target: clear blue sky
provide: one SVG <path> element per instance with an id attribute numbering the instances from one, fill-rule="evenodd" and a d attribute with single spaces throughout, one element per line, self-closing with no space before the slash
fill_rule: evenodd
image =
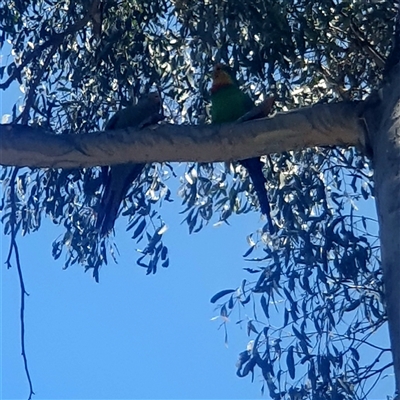
<path id="1" fill-rule="evenodd" d="M 234 317 L 229 325 L 229 347 L 225 348 L 223 330 L 217 330 L 220 322 L 209 320 L 216 314 L 209 300 L 218 290 L 237 287 L 242 279 L 250 277 L 242 268 L 247 266 L 240 256 L 247 250 L 246 235 L 256 230 L 260 223 L 258 213 L 231 218 L 231 226 L 208 227 L 198 234 L 189 236 L 186 225 L 179 225 L 182 219 L 180 202 L 178 197 L 172 205 L 166 203 L 161 213 L 169 226 L 165 241 L 169 248 L 171 264 L 167 270 L 161 269 L 156 275 L 146 276 L 145 270 L 135 265 L 137 246 L 124 231 L 124 219 L 117 222 L 117 241 L 121 254 L 118 265 L 111 264 L 102 268 L 99 285 L 77 265 L 62 271 L 62 261 L 54 261 L 51 256 L 51 243 L 61 231 L 45 219 L 39 233 L 18 239 L 26 287 L 30 295 L 26 301 L 26 350 L 35 392 L 34 399 L 168 399 L 177 398 L 240 399 L 261 398 L 260 390 L 262 378 L 257 371 L 254 384 L 249 378 L 238 378 L 235 374 L 235 364 L 239 352 L 244 350 L 249 339 L 245 331 L 234 324 L 239 318 Z M 9 270 L 2 266 L 2 334 L 1 391 L 2 399 L 26 399 L 28 388 L 21 358 L 19 317 L 20 295 L 16 267 Z M 393 378 L 389 377 L 381 382 L 371 398 L 382 399 L 393 392 Z M 2 115 L 10 111 L 12 95 L 3 97 Z M 8 238 L 3 236 L 1 259 L 4 263 L 8 250 Z M 387 342 L 386 331 L 381 331 L 381 340 Z"/>
<path id="2" fill-rule="evenodd" d="M 145 270 L 135 266 L 135 245 L 121 230 L 118 235 L 122 256 L 118 265 L 110 265 L 101 270 L 100 283 L 96 284 L 90 274 L 75 266 L 63 271 L 60 262 L 53 261 L 50 255 L 52 239 L 56 236 L 55 229 L 48 223 L 36 234 L 21 240 L 22 260 L 27 290 L 30 294 L 26 304 L 26 342 L 28 359 L 37 399 L 188 398 L 260 398 L 260 384 L 250 384 L 249 379 L 238 379 L 235 374 L 235 364 L 238 353 L 244 349 L 248 340 L 245 331 L 238 329 L 232 322 L 229 332 L 229 348 L 225 348 L 222 330 L 218 331 L 219 321 L 209 321 L 215 314 L 209 300 L 218 290 L 237 286 L 243 277 L 241 254 L 247 249 L 243 232 L 251 229 L 248 221 L 245 228 L 243 219 L 237 217 L 233 227 L 210 228 L 201 235 L 187 236 L 187 227 L 178 225 L 181 217 L 171 211 L 164 217 L 172 222 L 166 240 L 170 247 L 171 266 L 153 276 L 145 276 Z M 26 398 L 27 389 L 20 352 L 19 333 L 19 288 L 16 269 L 8 270 L 2 269 L 2 342 L 3 398 Z M 2 260 L 6 259 L 8 239 L 2 239 Z"/>

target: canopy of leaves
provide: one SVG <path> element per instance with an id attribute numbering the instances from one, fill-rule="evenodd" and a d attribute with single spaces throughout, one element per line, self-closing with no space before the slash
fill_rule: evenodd
<path id="1" fill-rule="evenodd" d="M 320 102 L 363 99 L 380 84 L 384 59 L 389 51 L 395 13 L 393 1 L 278 0 L 243 0 L 239 2 L 220 0 L 186 1 L 133 0 L 127 1 L 38 1 L 15 0 L 0 8 L 0 46 L 12 51 L 6 65 L 0 68 L 0 86 L 3 90 L 18 81 L 25 97 L 13 110 L 13 121 L 43 127 L 55 134 L 63 135 L 100 130 L 113 112 L 129 104 L 154 86 L 162 92 L 169 121 L 177 123 L 203 123 L 209 121 L 209 96 L 210 72 L 215 62 L 226 62 L 237 72 L 239 81 L 256 101 L 272 93 L 276 98 L 277 109 L 283 111 Z M 354 149 L 314 149 L 265 157 L 265 171 L 277 234 L 273 236 L 263 227 L 249 239 L 248 257 L 255 250 L 263 252 L 248 271 L 258 276 L 253 283 L 245 281 L 220 308 L 221 317 L 227 318 L 234 307 L 258 300 L 267 323 L 279 297 L 284 299 L 282 330 L 260 329 L 258 317 L 249 322 L 249 332 L 256 335 L 252 347 L 241 354 L 237 373 L 243 377 L 259 366 L 271 398 L 363 398 L 367 392 L 359 383 L 373 374 L 375 366 L 359 367 L 359 348 L 371 331 L 383 324 L 382 285 L 375 237 L 369 234 L 372 222 L 358 212 L 354 202 L 371 197 L 373 189 L 368 161 Z M 81 170 L 2 170 L 3 196 L 1 207 L 5 233 L 28 233 L 39 229 L 44 214 L 65 228 L 65 235 L 54 242 L 53 253 L 56 258 L 66 251 L 66 266 L 79 263 L 92 270 L 97 280 L 99 267 L 114 253 L 112 238 L 99 238 L 94 226 L 102 188 L 100 168 Z M 179 190 L 190 232 L 197 232 L 211 221 L 227 221 L 232 215 L 258 211 L 257 199 L 246 172 L 238 165 L 188 165 Z M 148 165 L 139 182 L 130 189 L 123 208 L 133 239 L 145 241 L 138 263 L 154 274 L 158 265 L 168 266 L 168 249 L 162 242 L 165 223 L 152 206 L 171 197 L 167 183 L 174 173 L 171 165 Z"/>

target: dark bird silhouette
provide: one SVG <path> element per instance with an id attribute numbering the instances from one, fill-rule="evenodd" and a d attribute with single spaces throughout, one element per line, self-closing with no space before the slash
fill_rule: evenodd
<path id="1" fill-rule="evenodd" d="M 119 211 L 120 206 L 126 195 L 130 187 L 140 176 L 146 164 L 137 164 L 129 163 L 127 164 L 120 164 L 102 168 L 104 184 L 104 188 L 97 217 L 97 222 L 96 226 L 102 236 L 106 235 L 112 230 Z M 161 108 L 161 98 L 157 92 L 152 92 L 140 99 L 136 105 L 128 107 L 117 112 L 109 121 L 106 125 L 105 130 L 113 130 L 131 127 L 141 128 L 147 125 L 157 122 L 162 119 Z"/>

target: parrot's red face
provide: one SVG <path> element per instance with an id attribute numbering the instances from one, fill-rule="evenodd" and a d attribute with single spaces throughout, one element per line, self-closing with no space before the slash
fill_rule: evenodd
<path id="1" fill-rule="evenodd" d="M 231 76 L 232 72 L 230 71 L 229 67 L 223 64 L 220 63 L 215 65 L 213 71 L 212 76 L 213 80 L 212 83 L 211 92 L 215 92 L 216 91 L 220 88 L 222 87 L 231 85 L 235 83 Z"/>

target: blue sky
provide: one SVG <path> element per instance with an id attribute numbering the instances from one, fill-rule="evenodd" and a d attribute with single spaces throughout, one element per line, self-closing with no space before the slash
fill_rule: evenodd
<path id="1" fill-rule="evenodd" d="M 18 237 L 26 288 L 30 295 L 26 300 L 26 350 L 35 392 L 34 399 L 163 399 L 181 398 L 240 399 L 261 398 L 261 378 L 258 371 L 253 384 L 249 377 L 240 379 L 234 374 L 238 353 L 244 350 L 249 339 L 245 330 L 236 325 L 237 313 L 229 324 L 229 347 L 224 346 L 224 330 L 218 330 L 219 321 L 210 321 L 217 314 L 208 300 L 218 291 L 237 287 L 243 278 L 250 278 L 242 268 L 247 266 L 241 256 L 247 250 L 246 235 L 254 231 L 263 223 L 257 213 L 231 218 L 231 226 L 207 227 L 198 234 L 189 236 L 187 226 L 183 225 L 179 198 L 172 204 L 163 203 L 162 215 L 169 227 L 164 239 L 169 248 L 171 262 L 169 269 L 160 269 L 156 275 L 146 276 L 145 270 L 135 265 L 137 244 L 124 231 L 124 219 L 117 221 L 117 243 L 121 254 L 118 265 L 111 264 L 101 269 L 99 285 L 77 265 L 62 271 L 62 260 L 54 261 L 51 256 L 51 243 L 62 231 L 45 219 L 39 232 L 24 238 Z M 2 330 L 1 391 L 2 399 L 26 399 L 28 390 L 20 349 L 19 302 L 19 286 L 16 268 L 8 270 L 3 264 L 1 286 Z M 393 378 L 389 377 L 382 381 L 371 398 L 384 398 L 393 392 Z M 1 114 L 10 112 L 13 98 L 19 94 L 14 91 L 3 97 Z M 2 237 L 1 260 L 6 261 L 9 241 L 7 237 Z M 386 330 L 377 334 L 380 341 L 387 342 Z M 370 201 L 368 213 L 374 213 L 374 204 Z"/>
<path id="2" fill-rule="evenodd" d="M 209 228 L 200 235 L 187 235 L 187 227 L 179 224 L 180 217 L 170 211 L 171 224 L 166 241 L 170 247 L 171 266 L 153 276 L 145 276 L 145 270 L 136 266 L 133 242 L 120 230 L 118 240 L 122 256 L 118 265 L 109 265 L 101 270 L 100 283 L 96 284 L 90 274 L 75 266 L 63 271 L 61 262 L 54 262 L 50 255 L 51 243 L 57 232 L 47 221 L 39 233 L 20 240 L 26 287 L 30 295 L 26 304 L 26 342 L 28 359 L 37 399 L 169 398 L 260 398 L 260 385 L 235 376 L 235 364 L 238 353 L 244 349 L 248 340 L 246 333 L 231 322 L 229 332 L 229 347 L 225 348 L 222 330 L 217 330 L 219 321 L 209 321 L 215 314 L 209 300 L 218 290 L 237 286 L 243 277 L 241 254 L 247 248 L 243 231 L 251 229 L 248 218 L 247 227 L 242 225 L 243 219 L 237 218 L 233 227 Z M 27 393 L 19 342 L 19 287 L 15 268 L 9 270 L 2 268 L 2 342 L 3 398 L 25 398 Z M 6 258 L 8 239 L 2 238 L 2 260 Z"/>

